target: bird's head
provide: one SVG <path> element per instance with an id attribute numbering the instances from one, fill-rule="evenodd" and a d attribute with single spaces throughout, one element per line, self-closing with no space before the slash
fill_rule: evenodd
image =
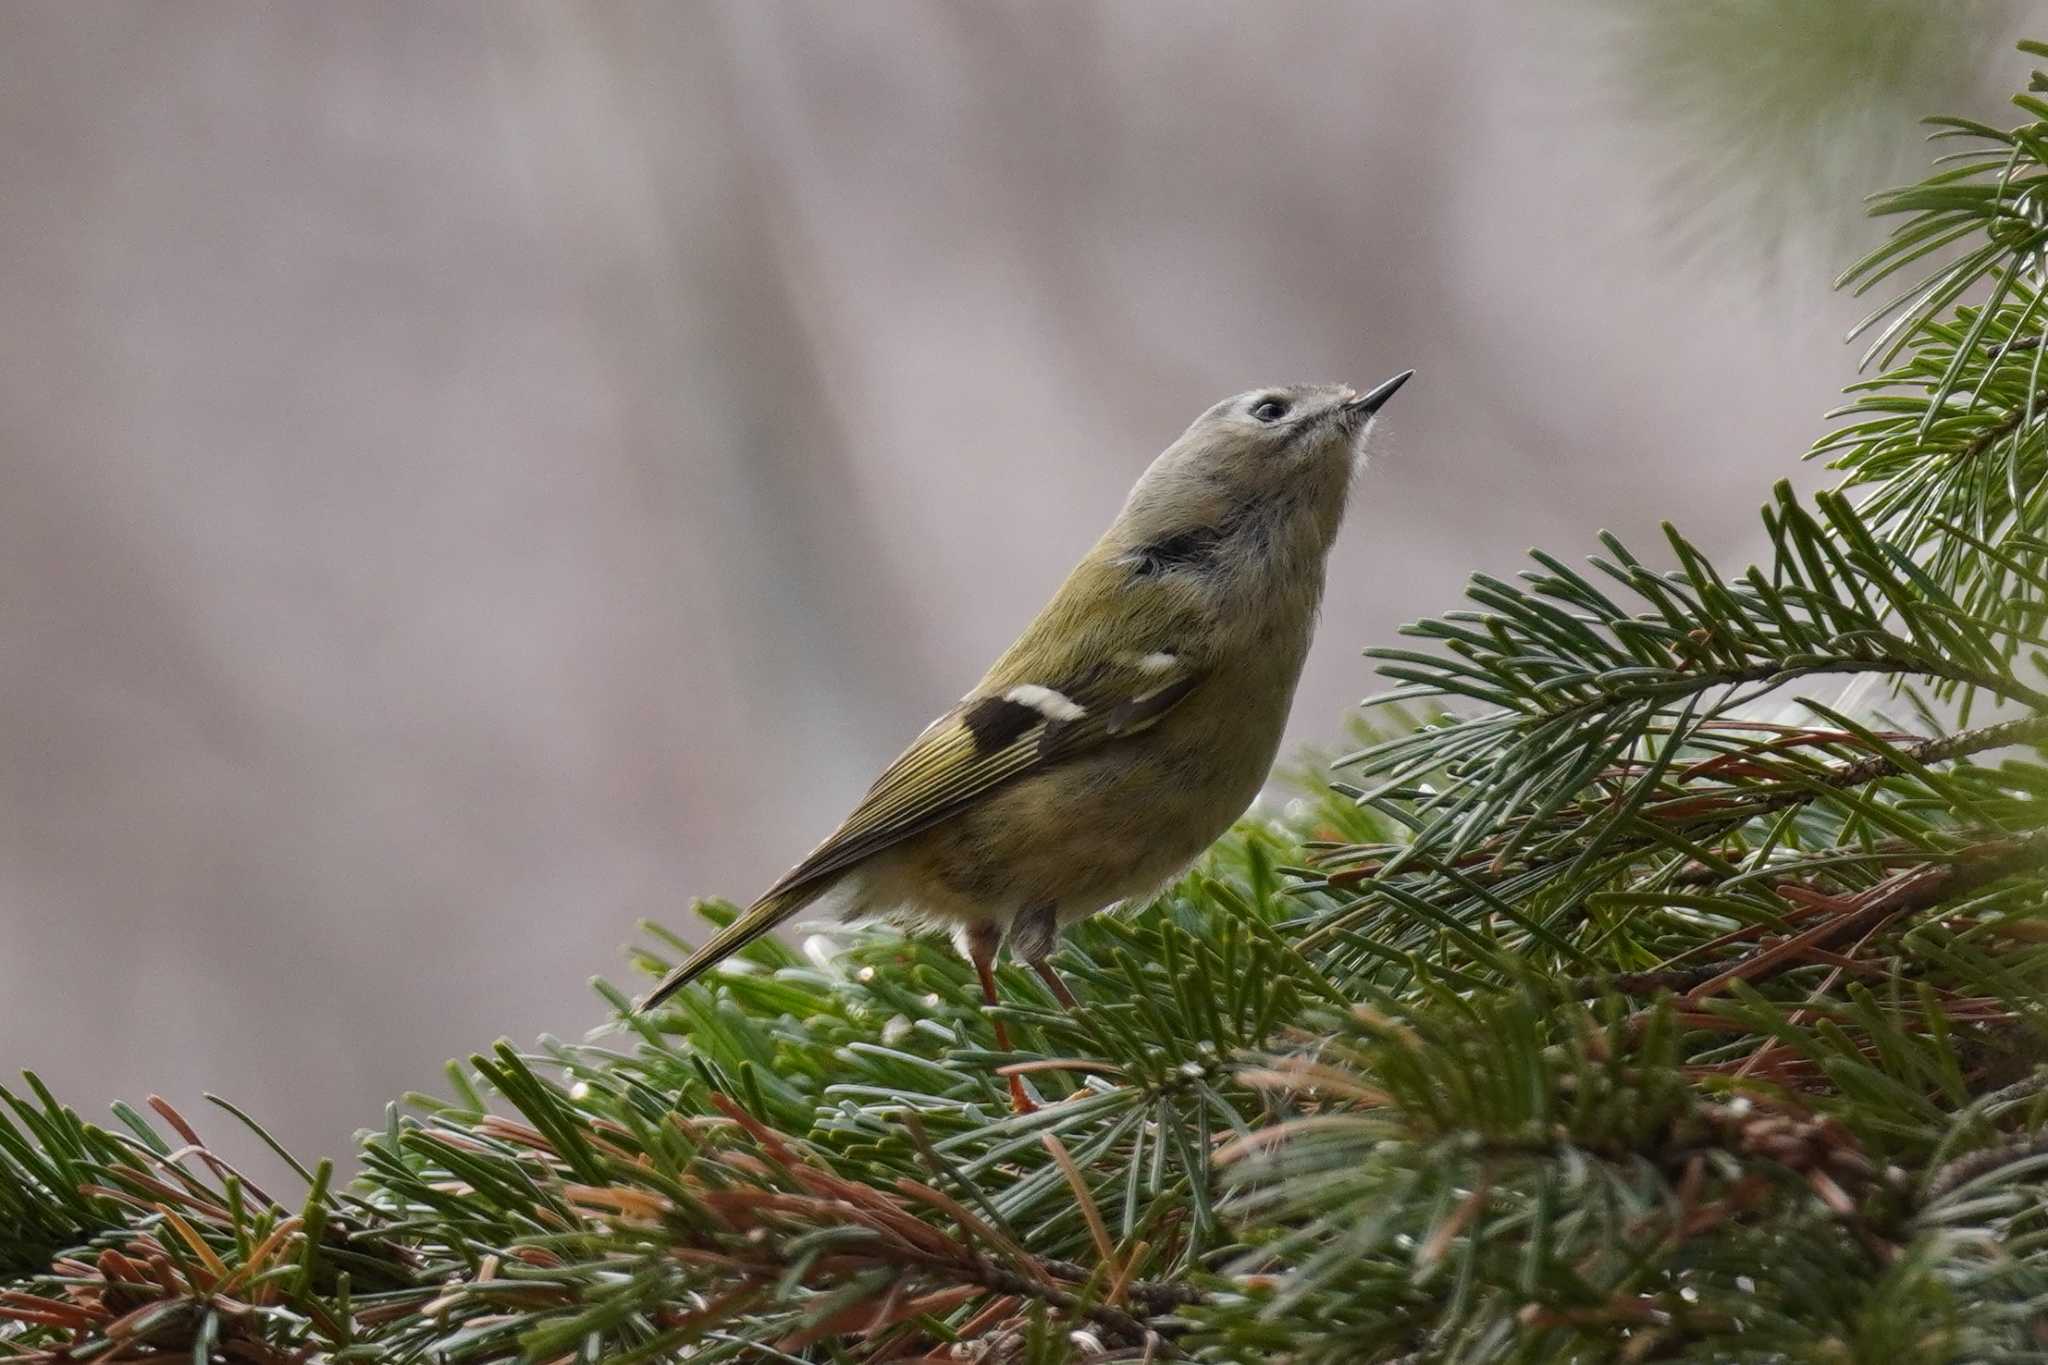
<path id="1" fill-rule="evenodd" d="M 1191 520 L 1221 526 L 1246 518 L 1301 517 L 1317 527 L 1326 546 L 1341 518 L 1351 478 L 1361 463 L 1365 435 L 1379 409 L 1413 374 L 1408 370 L 1365 392 L 1346 385 L 1299 385 L 1258 388 L 1222 401 L 1205 412 L 1154 462 L 1133 490 L 1122 520 L 1140 537 Z"/>

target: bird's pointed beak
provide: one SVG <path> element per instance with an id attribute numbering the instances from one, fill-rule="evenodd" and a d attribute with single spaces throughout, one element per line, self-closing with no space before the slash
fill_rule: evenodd
<path id="1" fill-rule="evenodd" d="M 1370 417 L 1413 376 L 1414 372 L 1411 368 L 1385 381 L 1368 392 L 1345 403 L 1343 407 L 1347 413 L 1359 417 Z"/>

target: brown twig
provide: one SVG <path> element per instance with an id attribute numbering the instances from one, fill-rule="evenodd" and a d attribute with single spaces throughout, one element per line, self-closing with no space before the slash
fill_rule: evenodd
<path id="1" fill-rule="evenodd" d="M 1813 799 L 1819 790 L 1844 790 L 1903 774 L 1913 769 L 2020 744 L 2048 742 L 2048 716 L 2030 716 L 1896 746 L 1896 755 L 1881 753 L 1785 780 L 1782 786 L 1765 790 L 1729 785 L 1645 805 L 1640 813 L 1651 820 L 1660 816 L 1682 823 L 1704 815 L 1745 820 Z M 1353 885 L 1368 881 L 1387 864 L 1382 861 L 1334 870 L 1326 879 L 1331 888 Z M 1765 748 L 1782 749 L 1794 743 L 1847 743 L 1857 738 L 1842 732 L 1806 731 L 1771 741 Z M 1492 838 L 1454 862 L 1454 867 L 1506 872 L 1489 868 L 1495 842 Z M 1409 865 L 1418 873 L 1435 870 L 1427 861 Z M 1720 755 L 1708 762 L 1725 762 L 1743 755 Z"/>
<path id="2" fill-rule="evenodd" d="M 1988 840 L 1961 850 L 1949 862 L 1927 865 L 1896 876 L 1855 896 L 1835 898 L 1840 911 L 1803 932 L 1741 956 L 1697 967 L 1584 978 L 1568 983 L 1570 997 L 1588 1000 L 1605 994 L 1652 995 L 1668 991 L 1681 996 L 1681 1007 L 1694 1007 L 1732 982 L 1762 980 L 1811 961 L 1814 952 L 1860 931 L 1873 931 L 1894 918 L 1960 896 L 2048 860 L 2048 835 L 2038 834 L 2009 839 Z"/>
<path id="3" fill-rule="evenodd" d="M 2048 1138 L 2038 1138 L 2030 1141 L 1981 1150 L 1956 1159 L 1939 1168 L 1929 1180 L 1921 1202 L 1923 1206 L 1935 1202 L 1976 1178 L 2028 1158 L 2048 1154 Z"/>
<path id="4" fill-rule="evenodd" d="M 1159 1359 L 1182 1359 L 1163 1328 L 1112 1304 L 1085 1301 L 1080 1291 L 1103 1277 L 1099 1270 L 1031 1256 L 975 1215 L 956 1219 L 964 1233 L 1014 1257 L 1015 1268 L 994 1263 L 967 1243 L 915 1215 L 903 1198 L 965 1213 L 953 1200 L 914 1182 L 901 1182 L 894 1192 L 836 1175 L 817 1163 L 802 1146 L 761 1121 L 725 1095 L 713 1094 L 710 1101 L 751 1138 L 770 1169 L 799 1189 L 747 1186 L 697 1190 L 694 1197 L 703 1207 L 720 1215 L 728 1227 L 752 1234 L 771 1233 L 793 1220 L 803 1225 L 852 1224 L 868 1229 L 870 1240 L 809 1263 L 812 1274 L 837 1276 L 846 1271 L 882 1266 L 930 1280 L 936 1288 L 974 1286 L 1001 1296 L 1040 1303 L 1092 1325 L 1107 1337 L 1134 1347 L 1154 1343 Z M 773 1250 L 736 1249 L 728 1238 L 671 1249 L 670 1255 L 689 1263 L 720 1266 L 747 1280 L 778 1281 L 790 1268 Z M 1164 1315 L 1202 1298 L 1184 1287 L 1133 1280 L 1123 1284 L 1123 1300 L 1149 1315 Z M 620 1201 L 601 1197 L 606 1192 L 580 1187 L 578 1201 L 616 1208 Z M 1107 1245 L 1107 1227 L 1097 1229 L 1098 1250 Z"/>

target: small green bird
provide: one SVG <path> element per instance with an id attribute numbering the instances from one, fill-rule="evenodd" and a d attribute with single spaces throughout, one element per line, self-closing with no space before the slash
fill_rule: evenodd
<path id="1" fill-rule="evenodd" d="M 878 914 L 953 928 L 994 1004 L 993 958 L 1005 941 L 1066 1005 L 1074 998 L 1046 962 L 1063 924 L 1160 889 L 1202 853 L 1249 805 L 1270 773 L 1312 635 L 1331 549 L 1372 417 L 1413 371 L 1361 394 L 1346 386 L 1308 385 L 1255 390 L 1221 402 L 1200 416 L 1141 476 L 1116 520 L 1024 632 L 959 704 L 935 721 L 886 769 L 840 828 L 657 985 L 639 1007 L 651 1008 L 727 956 L 828 894 L 848 920 Z"/>

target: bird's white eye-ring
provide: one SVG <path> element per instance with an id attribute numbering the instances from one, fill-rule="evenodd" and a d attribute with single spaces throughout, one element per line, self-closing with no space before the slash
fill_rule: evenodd
<path id="1" fill-rule="evenodd" d="M 1285 417 L 1289 409 L 1286 400 L 1270 397 L 1261 400 L 1251 408 L 1250 415 L 1261 422 L 1275 422 Z"/>

